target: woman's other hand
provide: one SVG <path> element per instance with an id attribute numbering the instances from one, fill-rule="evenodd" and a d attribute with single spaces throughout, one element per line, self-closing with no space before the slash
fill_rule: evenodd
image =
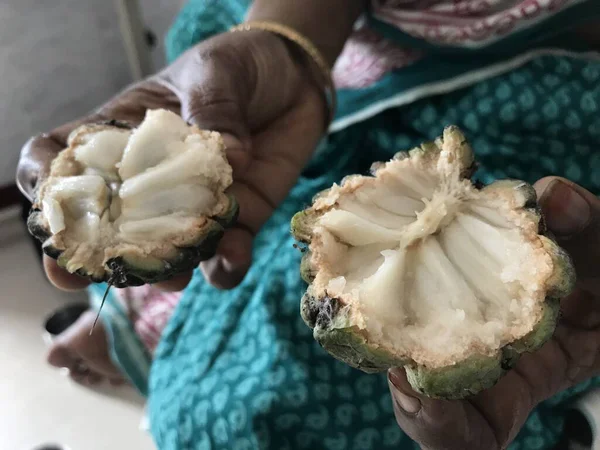
<path id="1" fill-rule="evenodd" d="M 464 450 L 477 449 L 504 449 L 513 440 L 536 405 L 561 391 L 600 373 L 600 275 L 597 264 L 600 259 L 600 200 L 589 192 L 567 180 L 552 177 L 540 180 L 536 185 L 540 203 L 549 229 L 573 258 L 578 278 L 575 292 L 561 302 L 562 317 L 553 337 L 539 352 L 523 355 L 516 367 L 508 373 L 492 388 L 466 400 L 458 401 L 433 400 L 415 393 L 410 387 L 402 370 L 390 370 L 389 378 L 395 413 L 399 426 L 425 450 L 450 449 Z"/>
<path id="2" fill-rule="evenodd" d="M 306 68 L 295 60 L 284 40 L 266 31 L 249 31 L 219 35 L 192 48 L 159 74 L 130 87 L 85 118 L 62 126 L 46 134 L 32 138 L 23 148 L 17 171 L 17 184 L 30 198 L 36 186 L 49 172 L 50 161 L 65 147 L 68 135 L 76 127 L 85 123 L 115 119 L 124 120 L 136 124 L 141 122 L 147 109 L 165 108 L 180 114 L 187 121 L 202 128 L 223 132 L 229 157 L 234 173 L 234 183 L 231 190 L 240 204 L 240 215 L 237 226 L 227 231 L 214 258 L 201 264 L 202 271 L 214 286 L 231 289 L 242 280 L 251 263 L 252 239 L 286 195 L 310 157 L 324 131 L 326 108 L 324 97 Z M 54 260 L 45 257 L 44 264 L 48 277 L 57 287 L 68 290 L 84 288 L 88 281 L 59 268 Z M 161 285 L 164 289 L 181 290 L 191 278 L 191 271 Z"/>

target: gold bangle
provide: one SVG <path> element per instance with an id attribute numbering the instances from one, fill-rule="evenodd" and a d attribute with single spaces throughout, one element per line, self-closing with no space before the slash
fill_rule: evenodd
<path id="1" fill-rule="evenodd" d="M 232 32 L 258 30 L 268 31 L 278 35 L 296 44 L 311 58 L 318 68 L 323 78 L 326 100 L 329 107 L 329 116 L 328 127 L 334 119 L 337 105 L 336 93 L 331 71 L 327 62 L 323 55 L 311 41 L 295 30 L 290 27 L 273 22 L 247 22 L 233 27 L 230 31 Z"/>

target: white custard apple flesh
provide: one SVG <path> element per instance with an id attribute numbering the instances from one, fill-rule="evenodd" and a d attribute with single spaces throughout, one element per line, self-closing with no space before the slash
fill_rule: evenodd
<path id="1" fill-rule="evenodd" d="M 457 399 L 472 395 L 495 384 L 506 371 L 513 367 L 521 353 L 538 349 L 552 336 L 558 317 L 560 299 L 571 292 L 576 279 L 570 257 L 547 235 L 533 187 L 521 181 L 502 180 L 483 187 L 470 181 L 475 165 L 473 153 L 462 132 L 455 127 L 447 127 L 440 138 L 408 152 L 399 154 L 391 161 L 374 165 L 371 176 L 352 176 L 316 196 L 310 208 L 296 214 L 292 221 L 292 234 L 306 246 L 300 272 L 309 285 L 301 303 L 302 318 L 313 330 L 314 338 L 334 357 L 366 372 L 379 372 L 394 367 L 405 367 L 409 381 L 415 390 L 433 398 Z"/>
<path id="2" fill-rule="evenodd" d="M 194 268 L 201 261 L 213 256 L 224 230 L 235 222 L 238 212 L 237 201 L 225 192 L 232 183 L 232 170 L 226 158 L 224 145 L 220 134 L 189 126 L 180 116 L 165 110 L 149 110 L 137 129 L 118 121 L 80 126 L 70 134 L 66 148 L 52 161 L 49 175 L 36 190 L 34 203 L 28 219 L 28 228 L 42 243 L 44 252 L 58 261 L 59 266 L 97 282 L 107 281 L 116 287 L 134 286 L 166 280 L 183 271 Z"/>

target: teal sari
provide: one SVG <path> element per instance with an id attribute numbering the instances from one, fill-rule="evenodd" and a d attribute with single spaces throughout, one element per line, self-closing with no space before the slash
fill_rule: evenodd
<path id="1" fill-rule="evenodd" d="M 510 35 L 493 51 L 453 48 L 427 48 L 428 56 L 405 69 L 391 72 L 365 89 L 340 89 L 337 119 L 293 190 L 258 235 L 254 245 L 254 264 L 243 284 L 231 291 L 214 290 L 196 272 L 163 334 L 152 363 L 127 323 L 119 319 L 119 304 L 112 298 L 102 316 L 113 342 L 113 356 L 139 390 L 148 395 L 151 430 L 160 450 L 206 449 L 403 449 L 418 448 L 396 425 L 385 375 L 366 375 L 334 360 L 320 348 L 299 316 L 299 300 L 305 287 L 298 274 L 299 258 L 288 230 L 291 216 L 310 202 L 313 195 L 348 174 L 365 172 L 373 161 L 382 160 L 440 134 L 445 124 L 455 124 L 465 130 L 481 163 L 477 177 L 486 183 L 505 176 L 533 182 L 546 175 L 562 175 L 597 193 L 600 187 L 600 59 L 567 33 L 547 34 L 557 23 L 574 22 L 600 15 L 598 6 L 587 0 L 522 34 Z M 248 0 L 190 1 L 180 14 L 167 38 L 168 57 L 171 61 L 190 46 L 243 20 Z M 557 441 L 562 431 L 565 407 L 578 395 L 599 384 L 600 379 L 593 379 L 557 395 L 536 407 L 510 449 L 550 449 Z M 407 45 L 424 45 L 374 19 L 371 26 Z M 104 286 L 91 287 L 92 298 L 97 301 Z"/>

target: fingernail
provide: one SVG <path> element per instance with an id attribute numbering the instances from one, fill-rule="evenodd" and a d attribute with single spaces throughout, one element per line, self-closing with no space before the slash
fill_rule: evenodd
<path id="1" fill-rule="evenodd" d="M 243 142 L 242 142 L 236 137 L 228 133 L 222 133 L 221 136 L 226 149 L 235 149 L 242 148 L 243 150 Z"/>
<path id="2" fill-rule="evenodd" d="M 546 202 L 546 210 L 549 211 L 546 215 L 545 219 L 548 226 L 551 231 L 558 236 L 562 237 L 566 237 L 579 231 L 586 226 L 590 219 L 591 212 L 589 204 L 582 196 L 566 183 L 560 180 L 554 180 L 543 195 L 541 200 L 542 204 Z"/>
<path id="3" fill-rule="evenodd" d="M 408 414 L 414 414 L 418 413 L 421 408 L 421 404 L 419 400 L 415 397 L 407 394 L 401 389 L 402 382 L 398 376 L 392 371 L 390 371 L 388 377 L 393 396 L 398 405 L 402 410 Z"/>
<path id="4" fill-rule="evenodd" d="M 246 271 L 243 267 L 239 267 L 239 264 L 236 263 L 225 257 L 221 259 L 221 268 L 227 275 L 229 277 L 237 282 L 244 278 Z"/>

